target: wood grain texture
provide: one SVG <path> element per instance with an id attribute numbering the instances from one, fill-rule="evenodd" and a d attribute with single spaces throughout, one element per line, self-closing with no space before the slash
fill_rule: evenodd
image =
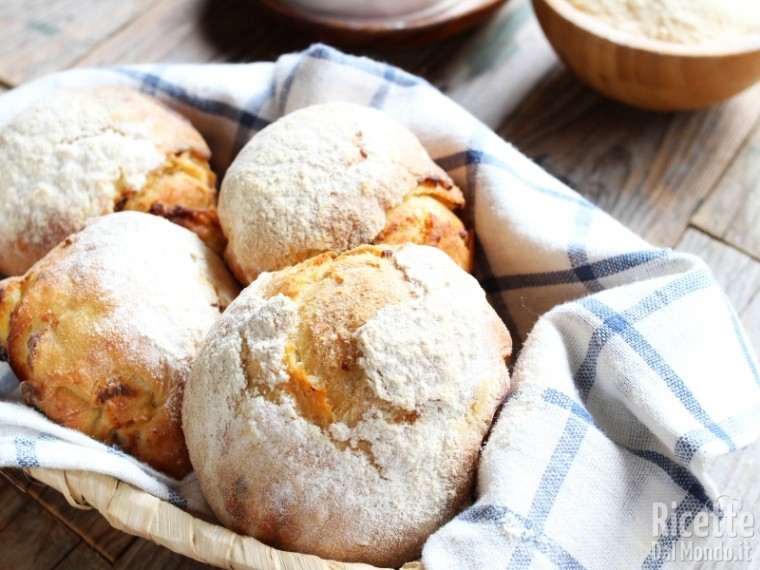
<path id="1" fill-rule="evenodd" d="M 654 245 L 673 246 L 683 234 L 693 214 L 721 177 L 760 118 L 760 85 L 725 103 L 707 110 L 685 113 L 662 113 L 639 110 L 606 100 L 583 86 L 558 63 L 544 80 L 507 119 L 497 132 L 540 164 L 550 173 L 564 181 Z"/>
<path id="2" fill-rule="evenodd" d="M 112 564 L 104 559 L 95 551 L 82 541 L 71 551 L 55 566 L 53 570 L 107 570 L 113 568 Z"/>
<path id="3" fill-rule="evenodd" d="M 0 542 L 3 546 L 0 550 L 0 568 L 14 569 L 29 568 L 41 569 L 52 568 L 77 546 L 79 538 L 63 526 L 34 501 L 29 500 L 24 502 L 24 507 L 0 533 Z M 17 489 L 11 489 L 14 493 L 21 494 Z"/>
<path id="4" fill-rule="evenodd" d="M 209 2 L 205 0 L 162 0 L 78 61 L 77 66 L 107 66 L 134 63 L 171 61 L 179 63 L 186 62 L 195 62 L 199 63 L 234 59 L 236 51 L 244 49 L 246 37 L 261 39 L 261 18 L 255 9 L 251 8 L 252 3 L 238 0 L 221 0 L 217 2 Z"/>
<path id="5" fill-rule="evenodd" d="M 677 249 L 699 255 L 708 265 L 734 307 L 745 329 L 756 352 L 760 355 L 760 262 L 696 229 L 688 229 L 677 245 Z"/>
<path id="6" fill-rule="evenodd" d="M 448 55 L 440 77 L 436 78 L 435 84 L 445 90 L 448 96 L 468 110 L 491 128 L 498 127 L 543 76 L 556 65 L 557 57 L 546 40 L 533 15 L 530 0 L 510 0 L 486 25 L 479 29 Z M 514 81 L 517 76 L 521 81 Z"/>
<path id="7" fill-rule="evenodd" d="M 0 27 L 2 34 L 0 45 L 0 81 L 10 85 L 17 85 L 36 77 L 68 67 L 99 43 L 143 12 L 158 0 L 101 0 L 97 2 L 83 2 L 79 0 L 4 0 L 0 5 Z"/>
<path id="8" fill-rule="evenodd" d="M 66 500 L 60 492 L 46 486 L 38 499 L 42 507 L 56 519 L 79 537 L 92 549 L 111 564 L 115 563 L 126 549 L 136 540 L 133 536 L 120 531 L 111 526 L 101 514 L 91 509 L 85 510 L 72 507 Z"/>
<path id="9" fill-rule="evenodd" d="M 29 487 L 33 482 L 21 469 L 15 468 L 4 468 L 0 470 L 0 484 L 4 484 L 7 483 L 25 493 Z"/>
<path id="10" fill-rule="evenodd" d="M 760 130 L 756 130 L 737 155 L 726 174 L 718 183 L 714 190 L 699 209 L 693 219 L 694 225 L 744 251 L 756 259 L 760 258 Z"/>
<path id="11" fill-rule="evenodd" d="M 77 67 L 109 66 L 147 62 L 238 62 L 275 61 L 280 55 L 305 49 L 314 42 L 325 38 L 289 33 L 256 3 L 249 0 L 222 0 L 211 2 L 204 0 L 162 0 L 161 2 L 110 37 L 76 62 Z M 396 49 L 362 48 L 352 51 L 358 55 L 364 55 L 396 65 L 408 71 L 422 76 L 443 89 L 448 85 L 446 70 L 452 58 L 464 54 L 471 38 L 481 30 L 477 29 L 440 42 L 401 50 Z"/>
<path id="12" fill-rule="evenodd" d="M 29 479 L 22 471 L 15 469 L 3 469 L 0 480 L 0 568 L 49 568 L 57 570 L 96 570 L 115 567 L 120 568 L 205 569 L 213 567 L 198 563 L 153 543 L 116 530 L 96 511 L 72 508 L 58 491 Z M 31 550 L 31 545 L 44 544 L 44 548 Z M 46 533 L 52 533 L 48 540 Z"/>
<path id="13" fill-rule="evenodd" d="M 3 497 L 7 494 L 9 504 L 25 503 L 25 495 L 39 505 L 61 524 L 70 530 L 102 558 L 112 565 L 136 538 L 113 528 L 101 514 L 92 509 L 73 508 L 59 492 L 26 476 L 20 469 L 6 469 L 1 473 L 5 476 L 0 478 L 0 482 L 10 490 L 15 491 L 16 497 L 9 493 L 4 493 L 4 487 L 0 487 L 0 505 L 4 504 Z M 0 528 L 2 528 L 5 514 L 5 508 L 0 513 Z M 14 511 L 9 507 L 8 512 Z"/>
<path id="14" fill-rule="evenodd" d="M 7 478 L 0 476 L 0 505 L 3 505 L 0 509 L 0 544 L 5 544 L 2 538 L 2 532 L 16 517 L 26 507 L 26 500 L 22 492 L 10 481 Z"/>

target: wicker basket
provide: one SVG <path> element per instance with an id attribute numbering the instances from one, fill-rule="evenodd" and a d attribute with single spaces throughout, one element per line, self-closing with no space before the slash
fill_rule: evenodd
<path id="1" fill-rule="evenodd" d="M 92 472 L 31 468 L 25 471 L 32 477 L 60 491 L 71 505 L 77 508 L 94 508 L 104 516 L 112 526 L 124 532 L 150 540 L 175 552 L 205 563 L 224 568 L 255 570 L 371 570 L 375 567 L 364 564 L 330 561 L 314 556 L 276 550 L 250 537 L 239 535 L 221 526 L 201 520 L 173 505 L 112 477 Z M 423 570 L 420 562 L 412 562 L 404 565 L 403 570 Z"/>
<path id="2" fill-rule="evenodd" d="M 71 505 L 80 508 L 95 508 L 116 529 L 144 538 L 180 554 L 202 562 L 224 568 L 267 570 L 301 569 L 306 570 L 372 570 L 373 566 L 324 560 L 316 556 L 276 550 L 250 537 L 239 535 L 221 526 L 196 517 L 172 504 L 113 477 L 90 471 L 64 470 L 45 468 L 28 468 L 24 471 L 31 477 L 61 492 Z M 176 109 L 192 121 L 208 140 L 214 155 L 228 161 L 238 138 L 249 136 L 258 123 L 251 124 L 248 105 L 255 90 L 245 86 L 251 81 L 272 81 L 302 57 L 289 56 L 271 67 L 271 74 L 261 73 L 260 64 L 226 65 L 180 65 L 159 70 L 150 65 L 118 70 L 100 69 L 77 69 L 44 77 L 21 88 L 4 93 L 0 119 L 11 117 L 26 106 L 27 102 L 62 86 L 81 86 L 108 83 L 119 83 L 142 88 L 147 92 L 155 91 L 164 80 L 162 74 L 166 74 L 168 83 L 189 96 L 199 94 L 222 109 L 211 112 L 204 106 L 195 107 L 186 101 L 174 101 Z M 332 57 L 336 62 L 326 72 L 355 82 L 356 103 L 370 104 L 360 100 L 368 90 L 368 80 L 378 88 L 387 87 L 384 73 L 357 76 L 344 70 L 366 70 L 367 63 L 359 58 L 350 66 L 343 55 L 315 45 L 309 53 L 315 62 L 323 62 Z M 299 92 L 306 100 L 290 95 L 289 105 L 305 105 L 321 101 L 325 97 L 314 87 Z M 290 71 L 304 74 L 306 80 L 324 86 L 333 84 L 323 74 L 309 75 L 299 63 Z M 422 564 L 418 561 L 405 564 L 403 570 L 422 570 Z M 427 91 L 427 85 L 410 83 L 410 92 Z M 441 105 L 442 98 L 430 89 L 427 97 Z M 349 83 L 340 81 L 342 93 L 350 93 Z M 210 84 L 198 82 L 197 77 L 213 77 Z M 263 117 L 273 119 L 265 113 Z"/>

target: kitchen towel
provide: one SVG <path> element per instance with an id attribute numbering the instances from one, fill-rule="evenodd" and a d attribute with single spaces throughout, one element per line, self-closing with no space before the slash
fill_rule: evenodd
<path id="1" fill-rule="evenodd" d="M 477 232 L 477 276 L 514 338 L 518 354 L 512 363 L 515 391 L 503 407 L 481 455 L 476 502 L 433 535 L 423 549 L 423 564 L 430 569 L 558 567 L 591 568 L 660 568 L 668 562 L 666 554 L 696 516 L 720 517 L 719 490 L 712 482 L 709 469 L 715 458 L 753 442 L 760 434 L 760 377 L 757 360 L 733 311 L 705 264 L 693 255 L 653 247 L 546 172 L 425 81 L 396 68 L 317 44 L 302 53 L 285 55 L 273 63 L 188 65 L 152 65 L 66 71 L 37 80 L 0 96 L 0 126 L 29 104 L 57 87 L 116 83 L 134 86 L 161 99 L 188 117 L 208 140 L 219 176 L 252 135 L 284 114 L 314 103 L 345 100 L 382 109 L 410 128 L 464 192 L 469 203 L 464 216 Z M 204 505 L 192 478 L 182 482 L 170 481 L 120 453 L 52 423 L 20 404 L 16 382 L 7 371 L 0 378 L 0 466 L 82 469 L 111 474 L 185 509 L 203 511 Z"/>

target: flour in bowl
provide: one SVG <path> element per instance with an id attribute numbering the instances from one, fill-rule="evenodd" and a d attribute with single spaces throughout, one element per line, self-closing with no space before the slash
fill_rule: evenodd
<path id="1" fill-rule="evenodd" d="M 604 23 L 618 30 L 638 36 L 672 43 L 689 44 L 724 43 L 732 42 L 741 37 L 756 34 L 760 37 L 760 7 L 755 0 L 567 0 L 576 8 L 595 17 Z"/>

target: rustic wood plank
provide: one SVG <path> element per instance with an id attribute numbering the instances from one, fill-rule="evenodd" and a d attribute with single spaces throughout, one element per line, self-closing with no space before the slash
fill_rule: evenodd
<path id="1" fill-rule="evenodd" d="M 78 61 L 77 66 L 109 66 L 128 63 L 173 61 L 181 62 L 239 61 L 246 60 L 274 59 L 279 53 L 302 49 L 309 45 L 310 39 L 283 34 L 282 29 L 266 17 L 256 3 L 243 0 L 221 0 L 213 2 L 202 0 L 160 0 L 148 11 Z"/>
<path id="2" fill-rule="evenodd" d="M 4 0 L 0 9 L 0 26 L 3 32 L 0 48 L 0 79 L 7 84 L 17 85 L 38 76 L 68 67 L 93 48 L 97 44 L 143 12 L 157 0 L 103 0 L 96 2 L 83 2 L 79 0 Z"/>
<path id="3" fill-rule="evenodd" d="M 712 191 L 760 117 L 760 85 L 721 105 L 697 112 L 683 113 L 661 113 L 639 110 L 606 100 L 584 87 L 558 64 L 545 79 L 507 119 L 497 132 L 554 175 L 563 180 L 632 229 L 656 245 L 673 246 L 680 238 L 701 201 Z"/>
<path id="4" fill-rule="evenodd" d="M 275 21 L 256 3 L 246 0 L 221 0 L 214 2 L 199 0 L 162 0 L 150 10 L 101 44 L 76 63 L 77 67 L 106 66 L 145 62 L 206 62 L 219 61 L 232 62 L 275 61 L 281 54 L 303 50 L 319 39 L 301 34 L 285 33 L 282 25 Z M 442 42 L 400 50 L 363 48 L 352 52 L 391 63 L 416 74 L 424 75 L 431 81 L 445 81 L 443 70 L 455 51 L 463 49 L 463 42 L 478 31 L 474 30 Z"/>
<path id="5" fill-rule="evenodd" d="M 102 557 L 113 564 L 136 538 L 133 536 L 115 529 L 99 512 L 93 509 L 84 510 L 72 507 L 58 491 L 46 486 L 37 500 L 43 508 L 62 524 L 66 526 Z"/>
<path id="6" fill-rule="evenodd" d="M 5 544 L 2 538 L 2 530 L 6 528 L 26 506 L 27 498 L 25 494 L 17 488 L 15 484 L 5 477 L 0 477 L 0 505 L 3 505 L 0 509 L 0 545 Z"/>
<path id="7" fill-rule="evenodd" d="M 744 251 L 760 260 L 760 192 L 760 128 L 755 130 L 715 189 L 699 209 L 692 220 L 693 224 L 707 232 L 718 237 Z"/>
<path id="8" fill-rule="evenodd" d="M 201 0 L 161 0 L 152 9 L 106 40 L 77 62 L 77 67 L 108 66 L 144 62 L 201 62 L 222 61 L 231 62 L 274 61 L 283 53 L 303 50 L 319 38 L 298 33 L 287 33 L 285 28 L 258 5 L 247 0 L 220 0 L 212 3 Z M 538 73 L 556 59 L 534 20 L 528 0 L 517 0 L 508 3 L 486 24 L 440 42 L 397 50 L 390 48 L 354 48 L 351 52 L 395 65 L 407 71 L 424 77 L 489 124 L 497 124 L 511 107 L 502 103 L 515 64 L 528 73 Z M 526 90 L 532 85 L 532 79 L 524 81 Z M 519 42 L 514 38 L 519 30 Z"/>
<path id="9" fill-rule="evenodd" d="M 756 351 L 760 354 L 760 262 L 696 229 L 689 228 L 677 245 L 678 249 L 698 255 L 708 264 L 733 305 Z"/>
<path id="10" fill-rule="evenodd" d="M 112 527 L 104 517 L 94 509 L 79 509 L 71 506 L 60 492 L 45 485 L 30 479 L 20 469 L 13 470 L 3 470 L 3 481 L 10 487 L 15 487 L 18 495 L 25 494 L 27 498 L 21 497 L 21 502 L 27 500 L 36 502 L 54 518 L 69 529 L 104 559 L 113 564 L 136 538 Z M 3 515 L 0 513 L 0 529 L 3 525 Z M 0 504 L 3 504 L 2 495 L 0 495 Z"/>
<path id="11" fill-rule="evenodd" d="M 54 570 L 108 570 L 114 567 L 108 562 L 83 542 L 77 546 L 64 558 L 54 567 Z"/>
<path id="12" fill-rule="evenodd" d="M 20 491 L 36 500 L 48 487 L 48 486 L 30 477 L 21 468 L 5 468 L 0 473 L 15 487 Z"/>
<path id="13" fill-rule="evenodd" d="M 557 56 L 546 39 L 535 17 L 530 0 L 509 0 L 493 18 L 468 38 L 462 38 L 466 43 L 460 44 L 460 48 L 447 54 L 434 83 L 453 99 L 490 127 L 497 128 L 512 111 L 557 62 Z"/>
<path id="14" fill-rule="evenodd" d="M 77 546 L 80 539 L 42 509 L 42 507 L 28 497 L 24 507 L 0 533 L 0 568 L 14 569 L 19 568 L 28 568 L 43 569 L 52 568 Z M 16 493 L 20 495 L 20 491 L 12 489 Z"/>
<path id="15" fill-rule="evenodd" d="M 119 570 L 143 570 L 147 568 L 159 568 L 163 570 L 207 570 L 215 567 L 201 563 L 192 559 L 175 553 L 163 547 L 144 539 L 138 539 L 119 560 L 115 567 Z"/>

